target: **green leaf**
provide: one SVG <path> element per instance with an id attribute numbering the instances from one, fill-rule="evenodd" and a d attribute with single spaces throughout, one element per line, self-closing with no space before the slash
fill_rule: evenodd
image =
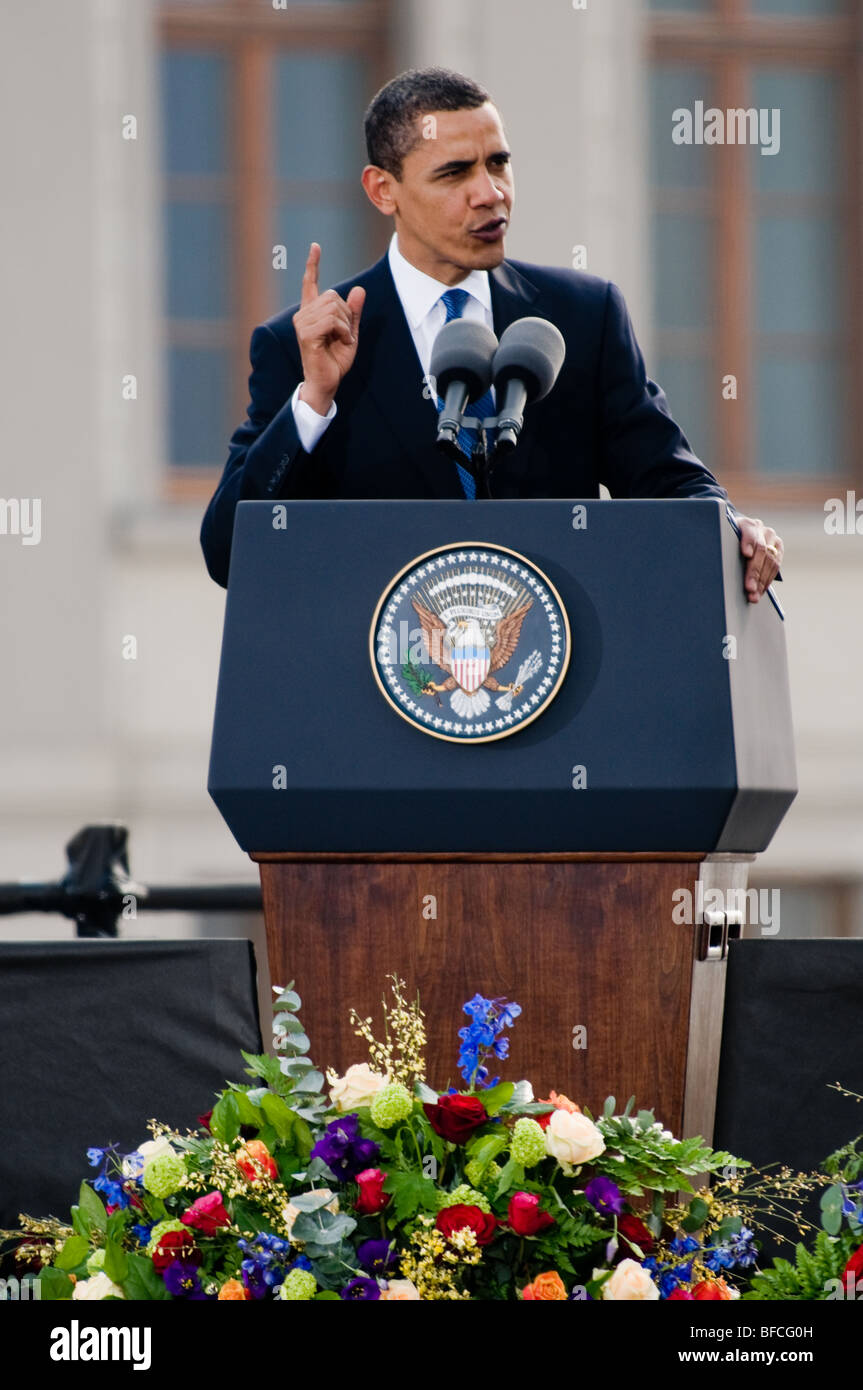
<path id="1" fill-rule="evenodd" d="M 128 1273 L 128 1259 L 125 1251 L 117 1242 L 110 1240 L 105 1245 L 105 1259 L 103 1267 L 104 1272 L 115 1284 L 122 1285 Z"/>
<path id="2" fill-rule="evenodd" d="M 820 1205 L 821 1209 L 821 1223 L 825 1231 L 832 1236 L 838 1235 L 842 1227 L 843 1197 L 842 1187 L 834 1184 L 822 1194 Z"/>
<path id="3" fill-rule="evenodd" d="M 246 1089 L 235 1086 L 231 1086 L 230 1092 L 236 1100 L 239 1118 L 241 1125 L 260 1127 L 263 1122 L 263 1117 L 259 1107 L 252 1102 Z"/>
<path id="4" fill-rule="evenodd" d="M 273 1004 L 273 1009 L 288 1009 L 296 1013 L 301 1008 L 301 997 L 293 990 L 288 988 L 276 997 Z"/>
<path id="5" fill-rule="evenodd" d="M 38 1275 L 41 1299 L 47 1301 L 56 1301 L 71 1300 L 75 1285 L 66 1273 L 51 1266 L 45 1266 Z"/>
<path id="6" fill-rule="evenodd" d="M 88 1234 L 93 1231 L 104 1232 L 107 1224 L 107 1214 L 104 1206 L 96 1191 L 84 1180 L 81 1184 L 77 1210 L 84 1229 L 81 1233 Z"/>
<path id="7" fill-rule="evenodd" d="M 223 1143 L 229 1144 L 233 1142 L 239 1134 L 241 1124 L 240 1117 L 240 1109 L 235 1092 L 228 1091 L 223 1093 L 213 1109 L 210 1121 L 210 1129 L 213 1137 Z"/>
<path id="8" fill-rule="evenodd" d="M 295 1195 L 291 1197 L 291 1203 L 299 1212 L 312 1213 L 324 1208 L 333 1201 L 332 1193 L 328 1191 L 317 1191 Z"/>
<path id="9" fill-rule="evenodd" d="M 397 1221 L 402 1221 L 416 1214 L 418 1210 L 436 1211 L 438 1204 L 438 1189 L 433 1181 L 416 1172 L 391 1171 L 388 1175 L 383 1187 L 384 1191 L 391 1194 L 393 1198 L 392 1209 Z"/>
<path id="10" fill-rule="evenodd" d="M 267 1121 L 273 1126 L 279 1139 L 283 1142 L 289 1138 L 293 1132 L 295 1116 L 293 1112 L 283 1098 L 267 1091 L 261 1099 L 260 1108 Z"/>
<path id="11" fill-rule="evenodd" d="M 513 1082 L 502 1082 L 482 1093 L 480 1098 L 489 1116 L 495 1116 L 501 1108 L 508 1103 L 514 1092 L 515 1088 Z"/>
<path id="12" fill-rule="evenodd" d="M 171 1301 L 171 1297 L 166 1288 L 163 1280 L 154 1268 L 150 1259 L 137 1254 L 129 1253 L 127 1257 L 128 1270 L 122 1286 L 127 1299 L 139 1301 Z"/>
<path id="13" fill-rule="evenodd" d="M 524 1167 L 510 1158 L 502 1170 L 496 1188 L 496 1197 L 500 1197 L 513 1187 L 524 1182 Z"/>
<path id="14" fill-rule="evenodd" d="M 629 1117 L 636 1101 L 634 1096 L 630 1096 L 623 1112 L 624 1117 Z"/>
<path id="15" fill-rule="evenodd" d="M 54 1268 L 65 1271 L 73 1270 L 85 1260 L 90 1248 L 88 1240 L 83 1235 L 73 1235 L 66 1240 L 56 1257 L 54 1263 Z"/>
<path id="16" fill-rule="evenodd" d="M 483 1168 L 503 1150 L 507 1147 L 510 1137 L 508 1131 L 501 1134 L 486 1136 L 481 1136 L 470 1150 L 470 1157 Z"/>
<path id="17" fill-rule="evenodd" d="M 688 1213 L 688 1218 L 696 1222 L 699 1227 L 703 1224 L 707 1217 L 710 1209 L 708 1203 L 703 1199 L 699 1197 L 695 1197 L 689 1204 Z"/>
<path id="18" fill-rule="evenodd" d="M 611 1119 L 614 1114 L 616 1104 L 616 1100 L 614 1096 L 610 1096 L 606 1098 L 603 1108 L 602 1114 L 605 1119 Z"/>

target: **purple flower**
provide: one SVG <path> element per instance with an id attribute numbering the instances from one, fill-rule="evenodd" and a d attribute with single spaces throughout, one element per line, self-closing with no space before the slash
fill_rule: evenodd
<path id="1" fill-rule="evenodd" d="M 310 1156 L 321 1158 L 338 1181 L 348 1181 L 367 1168 L 372 1166 L 380 1151 L 378 1145 L 372 1141 L 361 1137 L 359 1133 L 359 1120 L 357 1114 L 350 1114 L 329 1124 L 326 1128 L 324 1137 L 315 1144 Z"/>
<path id="2" fill-rule="evenodd" d="M 617 1185 L 608 1176 L 600 1175 L 590 1181 L 585 1188 L 585 1196 L 598 1212 L 618 1215 L 622 1213 L 624 1205 L 624 1199 Z"/>
<path id="3" fill-rule="evenodd" d="M 167 1290 L 174 1298 L 185 1298 L 198 1301 L 208 1298 L 201 1287 L 199 1271 L 198 1267 L 192 1263 L 180 1260 L 175 1260 L 163 1271 L 163 1279 Z"/>
<path id="4" fill-rule="evenodd" d="M 360 1266 L 370 1273 L 385 1276 L 392 1271 L 397 1263 L 398 1258 L 394 1241 L 389 1241 L 385 1239 L 371 1239 L 358 1246 L 357 1255 Z"/>
<path id="5" fill-rule="evenodd" d="M 351 1280 L 340 1292 L 340 1299 L 347 1301 L 368 1301 L 380 1298 L 380 1289 L 375 1279 L 357 1277 Z"/>

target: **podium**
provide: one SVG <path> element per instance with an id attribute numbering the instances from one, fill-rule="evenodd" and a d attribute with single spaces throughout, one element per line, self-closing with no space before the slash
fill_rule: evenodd
<path id="1" fill-rule="evenodd" d="M 727 943 L 739 932 L 749 863 L 769 842 L 796 792 L 783 616 L 768 594 L 752 606 L 743 594 L 743 561 L 723 504 L 714 499 L 310 502 L 240 502 L 236 515 L 208 788 L 239 845 L 260 867 L 272 980 L 296 979 L 314 1060 L 339 1070 L 366 1057 L 348 1022 L 349 1009 L 378 1018 L 387 975 L 396 974 L 421 998 L 428 1025 L 427 1076 L 433 1086 L 460 1085 L 456 1062 L 462 1003 L 477 992 L 522 1004 L 503 1076 L 529 1078 L 543 1097 L 551 1087 L 596 1112 L 608 1093 L 649 1106 L 674 1132 L 712 1134 Z"/>

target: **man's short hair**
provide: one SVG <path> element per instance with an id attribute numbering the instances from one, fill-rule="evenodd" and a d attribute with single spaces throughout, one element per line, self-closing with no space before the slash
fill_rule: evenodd
<path id="1" fill-rule="evenodd" d="M 405 70 L 379 90 L 367 108 L 364 120 L 368 162 L 389 172 L 399 181 L 402 176 L 404 158 L 419 144 L 421 136 L 416 127 L 416 118 L 437 111 L 452 111 L 477 108 L 492 100 L 489 94 L 475 81 L 456 72 L 440 67 Z"/>

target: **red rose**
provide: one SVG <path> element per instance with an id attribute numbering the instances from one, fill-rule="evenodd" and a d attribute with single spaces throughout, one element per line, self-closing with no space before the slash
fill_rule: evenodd
<path id="1" fill-rule="evenodd" d="M 638 1257 L 632 1249 L 631 1244 L 637 1245 L 644 1256 L 648 1256 L 654 1248 L 654 1237 L 644 1222 L 634 1215 L 625 1213 L 618 1217 L 618 1233 L 622 1239 L 621 1252 L 621 1258 Z"/>
<path id="2" fill-rule="evenodd" d="M 210 1132 L 210 1122 L 213 1111 L 211 1107 L 211 1109 L 197 1117 L 200 1126 Z"/>
<path id="3" fill-rule="evenodd" d="M 354 1209 L 361 1215 L 374 1215 L 382 1211 L 390 1201 L 390 1195 L 383 1192 L 383 1185 L 388 1175 L 379 1169 L 371 1168 L 364 1170 L 357 1175 L 356 1180 L 359 1190 Z"/>
<path id="4" fill-rule="evenodd" d="M 474 1131 L 488 1120 L 488 1115 L 482 1103 L 477 1097 L 469 1096 L 443 1094 L 436 1103 L 424 1103 L 424 1110 L 435 1132 L 445 1139 L 455 1144 L 465 1144 Z"/>
<path id="5" fill-rule="evenodd" d="M 215 1191 L 197 1199 L 180 1218 L 184 1224 L 200 1231 L 202 1235 L 213 1235 L 219 1228 L 231 1225 L 231 1218 L 225 1208 L 221 1193 Z"/>
<path id="6" fill-rule="evenodd" d="M 181 1232 L 174 1230 L 166 1232 L 160 1237 L 159 1242 L 152 1256 L 152 1262 L 156 1271 L 161 1274 L 175 1260 L 201 1265 L 203 1257 L 202 1252 L 196 1247 L 194 1237 L 189 1230 Z"/>
<path id="7" fill-rule="evenodd" d="M 854 1299 L 858 1297 L 857 1288 L 863 1285 L 863 1245 L 849 1258 L 844 1268 L 842 1278 L 846 1297 Z"/>
<path id="8" fill-rule="evenodd" d="M 486 1246 L 493 1240 L 498 1223 L 494 1215 L 484 1212 L 477 1206 L 470 1204 L 457 1204 L 439 1211 L 436 1220 L 436 1228 L 448 1239 L 457 1231 L 467 1228 L 474 1232 L 478 1246 Z"/>
<path id="9" fill-rule="evenodd" d="M 694 1295 L 681 1287 L 676 1287 L 668 1296 L 667 1301 L 694 1301 Z"/>
<path id="10" fill-rule="evenodd" d="M 533 1236 L 555 1224 L 554 1217 L 548 1213 L 539 1211 L 539 1195 L 525 1192 L 516 1192 L 510 1200 L 508 1210 L 508 1222 L 512 1230 L 519 1236 Z"/>
<path id="11" fill-rule="evenodd" d="M 731 1293 L 724 1279 L 720 1278 L 715 1280 L 711 1279 L 701 1281 L 692 1287 L 692 1298 L 696 1301 L 726 1301 L 731 1299 Z"/>

